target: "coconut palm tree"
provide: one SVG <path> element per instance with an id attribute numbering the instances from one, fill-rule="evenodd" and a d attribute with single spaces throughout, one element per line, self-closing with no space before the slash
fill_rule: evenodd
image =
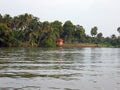
<path id="1" fill-rule="evenodd" d="M 6 24 L 0 24 L 0 46 L 12 46 L 13 40 L 14 39 L 13 35 L 12 30 L 10 30 Z"/>
<path id="2" fill-rule="evenodd" d="M 4 22 L 7 26 L 7 27 L 11 28 L 12 22 L 12 17 L 8 14 L 6 14 L 3 18 L 3 24 Z"/>
<path id="3" fill-rule="evenodd" d="M 120 34 L 120 27 L 118 27 L 117 30 L 119 33 Z M 120 37 L 120 35 L 118 36 Z"/>
<path id="4" fill-rule="evenodd" d="M 115 40 L 116 39 L 116 35 L 114 34 L 111 35 L 112 40 Z"/>
<path id="5" fill-rule="evenodd" d="M 2 22 L 2 15 L 0 13 L 0 22 Z"/>
<path id="6" fill-rule="evenodd" d="M 97 32 L 98 28 L 96 26 L 92 28 L 91 30 L 91 34 L 94 38 L 96 34 L 97 36 Z"/>

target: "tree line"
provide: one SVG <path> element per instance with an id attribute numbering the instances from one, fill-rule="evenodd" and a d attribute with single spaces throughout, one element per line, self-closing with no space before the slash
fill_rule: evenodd
<path id="1" fill-rule="evenodd" d="M 61 22 L 57 20 L 52 22 L 48 22 L 48 21 L 41 22 L 38 17 L 36 17 L 31 14 L 28 14 L 26 13 L 24 14 L 12 17 L 8 14 L 7 14 L 3 16 L 0 13 L 0 47 L 19 47 L 23 46 L 28 47 L 55 47 L 56 45 L 56 41 L 58 38 L 62 38 L 63 39 L 65 43 L 89 43 L 98 44 L 102 45 L 119 47 L 120 45 L 120 37 L 116 37 L 116 35 L 114 34 L 110 36 L 112 37 L 103 37 L 103 35 L 100 31 L 100 33 L 98 33 L 98 29 L 97 26 L 92 27 L 90 31 L 90 34 L 92 35 L 87 35 L 83 26 L 79 25 L 75 25 L 69 20 L 64 23 Z M 120 33 L 120 27 L 118 27 L 117 31 Z"/>

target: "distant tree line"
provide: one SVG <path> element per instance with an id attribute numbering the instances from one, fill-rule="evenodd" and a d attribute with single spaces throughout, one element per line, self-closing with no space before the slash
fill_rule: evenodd
<path id="1" fill-rule="evenodd" d="M 58 38 L 62 38 L 63 39 L 65 43 L 90 43 L 102 45 L 111 46 L 120 47 L 120 37 L 116 37 L 116 35 L 114 34 L 110 36 L 112 37 L 103 37 L 103 35 L 100 31 L 100 33 L 98 33 L 98 29 L 97 26 L 94 26 L 90 31 L 91 36 L 87 35 L 83 26 L 79 25 L 75 25 L 70 21 L 69 20 L 64 23 L 64 24 L 61 22 L 57 20 L 53 22 L 49 22 L 47 21 L 41 22 L 38 17 L 32 16 L 34 15 L 28 14 L 27 13 L 22 15 L 12 17 L 8 14 L 7 14 L 3 16 L 0 13 L 0 47 L 19 47 L 24 46 L 29 47 L 33 46 L 31 47 L 55 47 L 56 45 L 56 41 Z M 120 27 L 118 27 L 117 31 L 120 33 Z"/>

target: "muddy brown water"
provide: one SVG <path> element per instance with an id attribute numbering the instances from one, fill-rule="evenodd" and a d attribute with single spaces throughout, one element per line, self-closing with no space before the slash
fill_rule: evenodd
<path id="1" fill-rule="evenodd" d="M 0 90 L 120 90 L 120 48 L 67 48 L 69 49 L 59 48 L 52 49 L 46 48 L 0 48 Z"/>

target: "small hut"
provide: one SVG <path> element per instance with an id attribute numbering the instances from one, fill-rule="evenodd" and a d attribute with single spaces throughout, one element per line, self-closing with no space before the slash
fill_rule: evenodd
<path id="1" fill-rule="evenodd" d="M 59 38 L 59 40 L 58 38 L 56 42 L 57 46 L 61 47 L 63 44 L 63 39 Z"/>

